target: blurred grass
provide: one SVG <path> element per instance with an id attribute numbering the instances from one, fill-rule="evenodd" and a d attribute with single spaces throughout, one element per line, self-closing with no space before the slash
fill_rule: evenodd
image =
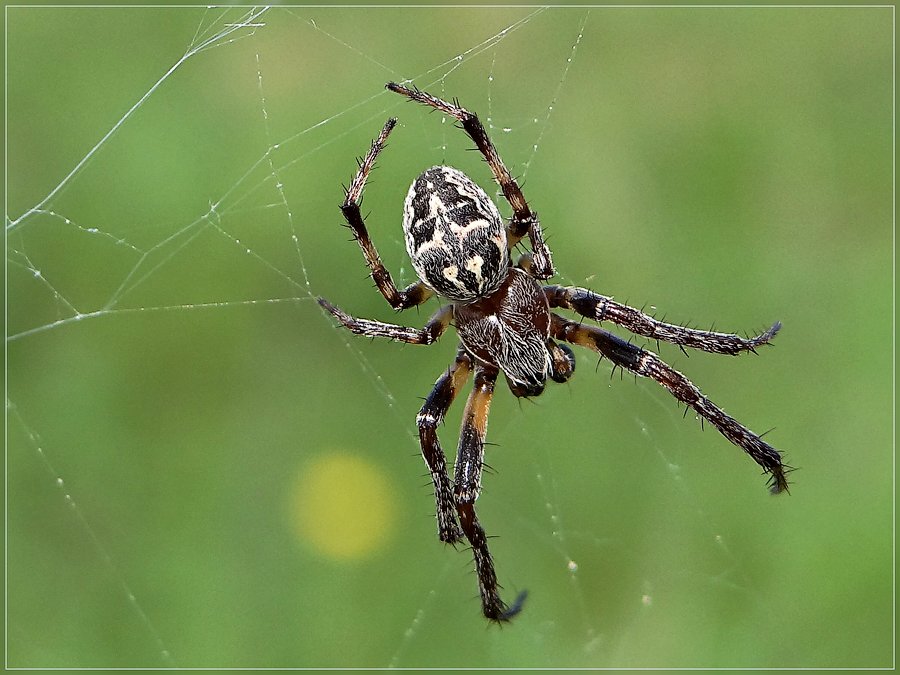
<path id="1" fill-rule="evenodd" d="M 189 58 L 46 207 L 57 215 L 33 213 L 8 234 L 8 535 L 8 666 L 154 667 L 172 663 L 183 666 L 615 666 L 882 667 L 892 665 L 892 16 L 888 8 L 808 8 L 394 9 L 274 8 L 254 35 Z M 411 178 L 428 165 L 450 162 L 488 186 L 487 172 L 452 125 L 382 91 L 384 80 L 409 78 L 480 113 L 549 232 L 562 282 L 583 284 L 682 321 L 750 331 L 781 319 L 786 326 L 771 350 L 739 359 L 661 351 L 728 411 L 772 440 L 799 469 L 791 496 L 769 499 L 754 465 L 714 432 L 701 433 L 657 386 L 613 378 L 586 353 L 572 382 L 521 404 L 499 388 L 492 412 L 486 485 L 479 504 L 507 595 L 530 590 L 524 614 L 504 630 L 484 629 L 467 552 L 443 548 L 433 535 L 432 501 L 415 439 L 414 416 L 422 397 L 454 354 L 452 337 L 427 350 L 353 339 L 335 331 L 312 300 L 320 294 L 358 315 L 391 320 L 334 208 L 359 156 L 389 114 L 402 120 L 365 196 L 372 235 L 399 283 L 413 280 L 400 233 L 400 206 Z M 37 204 L 183 53 L 200 25 L 221 27 L 241 14 L 181 8 L 8 8 L 8 221 Z M 348 559 L 297 526 L 298 507 L 306 518 L 392 513 L 391 521 L 373 517 L 376 544 Z M 331 458 L 348 467 L 344 483 L 314 472 Z M 459 405 L 441 436 L 452 457 Z M 495 45 L 453 58 L 515 24 Z M 77 311 L 101 315 L 51 328 Z M 401 319 L 421 324 L 434 304 Z M 329 529 L 336 544 L 345 536 L 340 517 Z M 269 152 L 288 208 L 265 157 Z"/>

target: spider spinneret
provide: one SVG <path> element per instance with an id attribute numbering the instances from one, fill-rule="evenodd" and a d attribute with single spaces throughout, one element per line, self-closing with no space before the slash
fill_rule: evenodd
<path id="1" fill-rule="evenodd" d="M 473 508 L 480 493 L 488 413 L 496 380 L 502 374 L 515 397 L 540 395 L 548 378 L 563 383 L 575 372 L 575 356 L 565 342 L 591 349 L 624 370 L 653 379 L 752 458 L 768 476 L 772 493 L 786 492 L 788 470 L 778 451 L 709 400 L 692 382 L 653 353 L 599 328 L 555 314 L 552 309 L 571 309 L 583 318 L 614 323 L 639 336 L 714 353 L 735 355 L 769 343 L 782 325 L 777 322 L 763 334 L 750 338 L 665 323 L 610 298 L 579 287 L 540 285 L 554 274 L 551 253 L 544 240 L 536 212 L 531 211 L 516 181 L 512 178 L 475 113 L 414 88 L 388 82 L 387 89 L 454 117 L 482 154 L 514 213 L 506 223 L 488 194 L 462 172 L 446 165 L 429 168 L 414 180 L 405 199 L 402 222 L 407 250 L 419 280 L 398 290 L 368 234 L 359 206 L 365 182 L 397 119 L 389 119 L 361 163 L 346 192 L 341 211 L 360 248 L 378 290 L 396 311 L 418 306 L 436 294 L 451 301 L 437 310 L 422 329 L 352 317 L 320 297 L 318 302 L 352 333 L 418 344 L 433 344 L 453 321 L 461 341 L 453 365 L 439 377 L 416 418 L 422 454 L 432 478 L 439 540 L 453 544 L 465 538 L 472 548 L 484 616 L 493 621 L 507 621 L 522 609 L 524 590 L 509 607 L 502 601 L 486 536 Z M 465 407 L 452 482 L 437 431 L 454 399 L 471 375 L 475 381 Z M 526 237 L 532 249 L 513 264 L 510 251 Z"/>

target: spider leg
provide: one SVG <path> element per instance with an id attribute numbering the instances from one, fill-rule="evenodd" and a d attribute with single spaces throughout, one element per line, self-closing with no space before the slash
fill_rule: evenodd
<path id="1" fill-rule="evenodd" d="M 432 477 L 436 506 L 436 516 L 440 541 L 454 544 L 462 538 L 463 534 L 459 527 L 455 510 L 455 499 L 446 466 L 446 457 L 441 447 L 437 432 L 437 428 L 443 421 L 459 390 L 468 379 L 472 368 L 472 359 L 464 349 L 460 348 L 454 363 L 437 381 L 417 416 L 416 421 L 419 432 L 421 451 Z"/>
<path id="2" fill-rule="evenodd" d="M 429 320 L 424 327 L 420 329 L 353 317 L 347 314 L 323 298 L 318 298 L 319 304 L 336 318 L 345 327 L 355 334 L 371 337 L 380 337 L 412 344 L 429 345 L 436 341 L 443 333 L 449 324 L 452 317 L 452 305 L 446 305 L 439 308 Z"/>
<path id="3" fill-rule="evenodd" d="M 573 310 L 583 316 L 599 321 L 609 321 L 625 328 L 635 334 L 654 340 L 659 340 L 712 353 L 736 355 L 743 351 L 755 351 L 756 347 L 769 343 L 782 326 L 778 321 L 765 332 L 749 339 L 732 334 L 694 329 L 659 321 L 635 308 L 616 302 L 610 297 L 597 294 L 583 288 L 556 286 L 543 287 L 551 308 L 557 307 Z"/>
<path id="4" fill-rule="evenodd" d="M 509 608 L 500 598 L 497 580 L 492 558 L 488 548 L 486 535 L 476 515 L 474 504 L 480 492 L 484 455 L 484 444 L 489 410 L 498 373 L 498 369 L 477 365 L 475 372 L 473 389 L 467 401 L 463 417 L 458 451 L 455 466 L 455 502 L 462 529 L 472 548 L 484 616 L 498 622 L 509 620 L 520 611 L 525 595 L 523 591 Z"/>
<path id="5" fill-rule="evenodd" d="M 346 191 L 345 199 L 340 208 L 363 254 L 377 288 L 394 309 L 401 310 L 421 304 L 432 296 L 433 292 L 420 281 L 411 284 L 404 289 L 398 290 L 383 263 L 369 235 L 360 211 L 360 202 L 365 183 L 378 155 L 385 146 L 386 139 L 396 124 L 396 118 L 389 118 L 385 124 L 379 136 L 375 139 L 366 155 L 360 163 L 358 170 Z"/>
<path id="6" fill-rule="evenodd" d="M 450 103 L 420 90 L 389 82 L 385 87 L 412 100 L 429 106 L 459 121 L 463 129 L 470 137 L 484 157 L 503 193 L 513 210 L 513 216 L 508 227 L 508 244 L 511 249 L 524 237 L 528 236 L 534 256 L 533 277 L 540 279 L 549 279 L 555 272 L 553 266 L 551 253 L 544 240 L 537 213 L 531 211 L 518 184 L 509 172 L 476 114 L 469 111 L 454 103 Z"/>
<path id="7" fill-rule="evenodd" d="M 770 477 L 770 489 L 773 494 L 789 490 L 786 475 L 789 468 L 784 465 L 780 453 L 709 400 L 690 380 L 661 360 L 656 354 L 628 342 L 600 328 L 582 325 L 552 313 L 551 333 L 554 337 L 595 350 L 611 360 L 613 364 L 638 375 L 651 378 L 668 390 L 677 400 L 692 408 L 704 419 L 710 422 L 723 436 L 746 452 Z"/>

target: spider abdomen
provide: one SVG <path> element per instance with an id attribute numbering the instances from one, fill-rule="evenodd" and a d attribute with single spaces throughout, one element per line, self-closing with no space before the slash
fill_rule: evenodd
<path id="1" fill-rule="evenodd" d="M 496 206 L 484 191 L 463 173 L 451 167 L 439 166 L 428 169 L 415 179 L 410 187 L 404 204 L 403 225 L 407 250 L 418 277 L 437 293 L 457 302 L 468 302 L 491 295 L 503 283 L 510 265 L 505 224 Z"/>
<path id="2" fill-rule="evenodd" d="M 511 268 L 498 290 L 492 295 L 469 304 L 454 306 L 455 322 L 460 339 L 467 350 L 478 359 L 503 371 L 514 393 L 519 396 L 534 396 L 541 393 L 552 367 L 551 356 L 547 346 L 550 329 L 550 313 L 548 303 L 540 285 L 523 271 L 517 268 Z"/>

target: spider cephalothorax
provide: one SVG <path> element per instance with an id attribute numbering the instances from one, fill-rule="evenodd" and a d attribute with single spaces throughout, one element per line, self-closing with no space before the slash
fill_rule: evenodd
<path id="1" fill-rule="evenodd" d="M 642 337 L 715 353 L 735 355 L 768 343 L 780 328 L 780 322 L 755 338 L 688 328 L 659 321 L 636 309 L 582 288 L 540 285 L 554 274 L 550 251 L 544 241 L 536 212 L 532 212 L 474 113 L 418 90 L 389 82 L 386 88 L 455 117 L 483 155 L 513 212 L 510 222 L 504 222 L 495 204 L 479 186 L 457 169 L 441 166 L 430 168 L 413 181 L 404 204 L 403 223 L 407 250 L 419 280 L 398 291 L 370 239 L 358 206 L 366 180 L 396 121 L 389 118 L 346 191 L 342 212 L 364 255 L 376 286 L 392 307 L 400 310 L 421 304 L 436 294 L 450 300 L 420 329 L 352 317 L 320 297 L 319 303 L 355 334 L 431 345 L 453 321 L 461 340 L 454 364 L 438 379 L 417 417 L 421 448 L 433 482 L 439 539 L 452 544 L 465 538 L 472 547 L 484 615 L 495 622 L 508 620 L 522 609 L 524 591 L 510 607 L 502 601 L 485 533 L 473 509 L 480 490 L 487 417 L 496 379 L 502 373 L 515 396 L 536 396 L 543 391 L 547 378 L 564 383 L 575 371 L 574 353 L 563 341 L 592 349 L 620 368 L 656 381 L 743 450 L 768 473 L 773 494 L 787 490 L 786 468 L 778 451 L 711 402 L 683 375 L 666 364 L 653 352 L 626 341 L 602 329 L 564 318 L 551 309 L 571 309 L 582 317 L 616 324 Z M 465 408 L 452 482 L 436 430 L 462 386 L 474 370 L 474 386 Z M 512 264 L 510 250 L 526 237 L 532 249 Z"/>
<path id="2" fill-rule="evenodd" d="M 503 372 L 512 391 L 519 396 L 541 394 L 547 377 L 554 370 L 549 344 L 550 332 L 550 314 L 548 301 L 540 285 L 520 268 L 509 268 L 503 282 L 495 292 L 466 305 L 458 305 L 454 312 L 456 328 L 463 347 L 480 362 L 498 368 Z"/>

